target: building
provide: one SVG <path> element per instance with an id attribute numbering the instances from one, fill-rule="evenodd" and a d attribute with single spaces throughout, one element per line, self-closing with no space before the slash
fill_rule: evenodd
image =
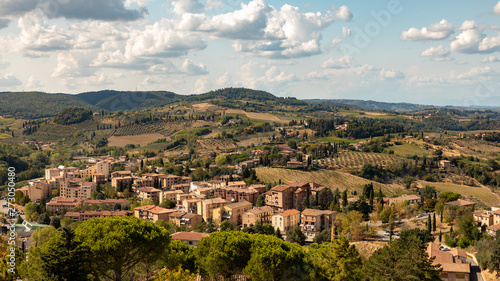
<path id="1" fill-rule="evenodd" d="M 43 199 L 48 198 L 51 193 L 52 189 L 50 185 L 47 180 L 35 180 L 28 182 L 28 185 L 19 189 L 24 195 L 29 197 L 32 202 L 39 202 Z"/>
<path id="2" fill-rule="evenodd" d="M 95 172 L 100 174 L 104 174 L 106 179 L 107 180 L 110 175 L 110 173 L 112 169 L 112 161 L 108 160 L 104 160 L 96 163 L 96 168 Z"/>
<path id="3" fill-rule="evenodd" d="M 113 177 L 112 175 L 111 183 L 112 187 L 113 187 L 118 190 L 119 189 L 121 190 L 128 186 L 128 185 L 133 183 L 133 179 L 131 176 Z M 116 173 L 115 171 L 113 174 Z"/>
<path id="4" fill-rule="evenodd" d="M 242 223 L 243 214 L 252 208 L 252 203 L 245 201 L 235 203 L 227 204 L 213 210 L 213 219 L 215 223 L 219 224 L 223 221 L 227 220 L 234 226 L 241 225 Z"/>
<path id="5" fill-rule="evenodd" d="M 132 177 L 132 172 L 130 171 L 124 170 L 126 171 L 116 171 L 111 173 L 111 178 L 124 177 Z"/>
<path id="6" fill-rule="evenodd" d="M 307 163 L 302 161 L 299 161 L 295 159 L 291 159 L 291 160 L 287 162 L 287 167 L 294 168 L 299 167 L 303 167 L 307 166 Z"/>
<path id="7" fill-rule="evenodd" d="M 179 190 L 183 192 L 184 193 L 189 193 L 190 185 L 191 184 L 185 183 L 181 184 L 175 184 L 171 186 L 171 190 Z"/>
<path id="8" fill-rule="evenodd" d="M 304 199 L 309 199 L 311 192 L 311 186 L 315 186 L 315 184 L 306 182 L 290 182 L 286 185 L 279 185 L 272 188 L 272 189 L 265 193 L 266 195 L 265 202 L 266 200 L 266 205 L 270 206 L 280 211 L 297 208 L 300 208 L 304 201 Z"/>
<path id="9" fill-rule="evenodd" d="M 443 169 L 450 168 L 451 166 L 451 165 L 450 161 L 446 160 L 442 160 L 440 161 L 439 162 L 439 168 Z"/>
<path id="10" fill-rule="evenodd" d="M 96 183 L 106 183 L 106 175 L 101 173 L 94 173 L 92 177 L 92 181 Z"/>
<path id="11" fill-rule="evenodd" d="M 193 180 L 189 177 L 184 177 L 173 175 L 160 175 L 159 178 L 160 187 L 164 189 L 170 190 L 171 189 L 173 185 L 182 184 L 190 184 Z"/>
<path id="12" fill-rule="evenodd" d="M 452 281 L 459 280 L 470 281 L 470 264 L 463 262 L 467 257 L 466 253 L 462 250 L 457 251 L 453 252 L 449 252 L 443 251 L 439 249 L 440 244 L 432 242 L 427 245 L 427 252 L 430 257 L 436 257 L 433 261 L 433 265 L 440 264 L 442 269 L 440 276 L 442 280 L 447 281 Z"/>
<path id="13" fill-rule="evenodd" d="M 86 182 L 82 179 L 72 179 L 67 185 L 61 186 L 60 191 L 60 196 L 66 198 L 74 199 L 77 198 L 85 200 L 86 199 L 90 199 L 92 192 L 96 190 L 96 183 L 92 182 Z"/>
<path id="14" fill-rule="evenodd" d="M 487 227 L 494 225 L 494 216 L 493 212 L 489 211 L 482 210 L 478 210 L 473 213 L 473 217 L 474 221 L 478 223 L 480 226 L 484 225 Z"/>
<path id="15" fill-rule="evenodd" d="M 422 203 L 421 201 L 421 197 L 417 195 L 408 195 L 404 194 L 404 195 L 398 197 L 390 198 L 384 198 L 384 202 L 388 205 L 390 205 L 394 203 L 396 205 L 401 205 L 404 201 L 408 201 L 409 204 L 418 204 Z"/>
<path id="16" fill-rule="evenodd" d="M 143 200 L 146 199 L 150 199 L 154 201 L 155 202 L 159 202 L 161 192 L 163 192 L 159 189 L 158 189 L 151 187 L 140 187 L 142 188 L 137 188 L 136 191 L 138 195 L 139 199 Z"/>
<path id="17" fill-rule="evenodd" d="M 456 199 L 458 200 L 447 202 L 445 204 L 446 206 L 459 207 L 473 207 L 477 204 L 474 202 L 468 201 L 460 199 Z"/>
<path id="18" fill-rule="evenodd" d="M 46 204 L 46 209 L 53 212 L 58 212 L 67 211 L 71 210 L 76 207 L 79 206 L 81 201 L 77 198 L 69 199 L 61 197 L 54 197 L 50 202 Z"/>
<path id="19" fill-rule="evenodd" d="M 178 232 L 171 235 L 171 239 L 174 240 L 179 240 L 183 242 L 189 246 L 195 246 L 204 238 L 209 236 L 210 235 L 205 233 L 189 232 Z"/>
<path id="20" fill-rule="evenodd" d="M 113 209 L 117 204 L 120 205 L 121 209 L 126 209 L 130 207 L 130 201 L 126 199 L 114 199 L 96 200 L 88 199 L 90 200 L 85 200 L 80 204 L 85 205 L 83 204 L 90 206 L 90 207 L 94 207 L 98 209 L 102 209 L 107 207 L 111 209 Z"/>
<path id="21" fill-rule="evenodd" d="M 169 220 L 178 226 L 187 229 L 191 229 L 195 228 L 202 222 L 202 218 L 201 215 L 189 213 L 181 212 L 174 212 L 169 214 Z"/>
<path id="22" fill-rule="evenodd" d="M 100 218 L 114 216 L 133 216 L 133 212 L 131 211 L 122 210 L 116 211 L 103 211 L 99 210 L 98 211 L 94 211 L 72 212 L 67 212 L 64 217 L 72 219 L 74 221 L 78 221 L 82 222 L 93 218 Z"/>
<path id="23" fill-rule="evenodd" d="M 199 202 L 198 203 L 197 210 L 197 214 L 201 215 L 204 221 L 208 221 L 209 219 L 213 219 L 213 210 L 225 205 L 228 203 L 225 199 L 219 198 L 216 198 L 212 199 L 206 199 Z"/>
<path id="24" fill-rule="evenodd" d="M 242 223 L 243 227 L 249 227 L 250 225 L 254 225 L 258 223 L 262 224 L 267 223 L 271 223 L 271 218 L 274 213 L 274 209 L 268 206 L 264 206 L 262 207 L 257 207 L 249 210 L 243 214 Z"/>
<path id="25" fill-rule="evenodd" d="M 301 215 L 300 211 L 294 209 L 290 209 L 277 214 L 272 215 L 272 225 L 275 229 L 278 228 L 281 232 L 285 232 L 294 227 L 300 224 L 300 215 Z"/>
<path id="26" fill-rule="evenodd" d="M 186 199 L 181 202 L 182 208 L 185 212 L 190 213 L 197 214 L 198 212 L 197 207 L 198 209 L 198 203 L 202 201 L 202 199 L 198 198 L 192 198 L 190 199 Z"/>
<path id="27" fill-rule="evenodd" d="M 177 211 L 173 209 L 168 209 L 160 207 L 153 205 L 145 205 L 147 206 L 143 206 L 134 208 L 134 216 L 143 220 L 146 220 L 154 222 L 159 221 L 157 220 L 169 221 L 169 215 Z"/>
<path id="28" fill-rule="evenodd" d="M 259 196 L 259 192 L 252 188 L 243 188 L 228 186 L 226 187 L 218 188 L 213 190 L 214 196 L 222 198 L 227 200 L 233 202 L 247 201 L 253 203 L 251 204 L 256 204 L 257 200 Z"/>
<path id="29" fill-rule="evenodd" d="M 333 226 L 337 212 L 333 211 L 326 210 L 306 209 L 301 213 L 301 219 L 300 224 L 302 232 L 306 235 L 306 239 L 312 241 L 317 234 L 326 229 L 328 229 Z"/>
<path id="30" fill-rule="evenodd" d="M 160 195 L 160 203 L 164 201 L 165 200 L 169 200 L 177 204 L 178 204 L 177 198 L 178 194 L 183 194 L 185 193 L 181 190 L 173 190 L 169 191 L 162 191 Z"/>

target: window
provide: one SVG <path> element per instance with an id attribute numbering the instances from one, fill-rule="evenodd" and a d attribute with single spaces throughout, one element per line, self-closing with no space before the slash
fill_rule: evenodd
<path id="1" fill-rule="evenodd" d="M 457 273 L 456 276 L 457 279 L 465 279 L 465 274 L 459 273 Z"/>

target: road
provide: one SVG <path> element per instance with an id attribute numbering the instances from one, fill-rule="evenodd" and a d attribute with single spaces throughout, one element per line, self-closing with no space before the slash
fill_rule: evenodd
<path id="1" fill-rule="evenodd" d="M 6 207 L 3 207 L 3 205 L 7 203 L 7 200 L 2 200 L 4 199 L 0 200 L 0 212 L 5 214 L 8 215 L 8 209 L 10 208 Z M 23 219 L 23 220 L 25 219 L 25 215 L 21 215 L 21 216 Z"/>

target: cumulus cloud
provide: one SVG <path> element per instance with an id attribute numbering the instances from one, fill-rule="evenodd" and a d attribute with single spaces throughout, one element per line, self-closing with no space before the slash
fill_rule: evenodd
<path id="1" fill-rule="evenodd" d="M 195 63 L 189 59 L 185 59 L 182 66 L 181 70 L 185 73 L 191 75 L 201 75 L 208 74 L 208 72 L 205 65 L 200 63 Z"/>
<path id="2" fill-rule="evenodd" d="M 204 5 L 197 0 L 172 0 L 172 4 L 174 12 L 178 14 L 194 13 L 198 13 L 203 11 L 204 9 Z"/>
<path id="3" fill-rule="evenodd" d="M 493 62 L 499 62 L 500 60 L 494 56 L 488 56 L 484 58 L 483 58 L 482 62 L 484 63 Z"/>
<path id="4" fill-rule="evenodd" d="M 49 26 L 39 12 L 33 12 L 25 15 L 18 20 L 18 26 L 21 31 L 18 38 L 16 39 L 14 44 L 20 49 L 25 51 L 23 55 L 35 57 L 50 55 L 43 53 L 59 50 L 64 50 L 72 48 L 72 36 L 70 32 L 54 25 Z"/>
<path id="5" fill-rule="evenodd" d="M 471 54 L 476 53 L 489 53 L 494 52 L 500 50 L 500 34 L 497 34 L 497 36 L 486 36 L 482 30 L 476 29 L 469 29 L 463 31 L 450 43 L 450 47 L 451 51 Z"/>
<path id="6" fill-rule="evenodd" d="M 405 76 L 403 72 L 399 70 L 391 69 L 390 70 L 382 69 L 380 72 L 380 78 L 384 80 L 392 80 L 403 79 Z"/>
<path id="7" fill-rule="evenodd" d="M 0 76 L 0 86 L 3 87 L 13 87 L 18 86 L 22 84 L 20 80 L 11 73 L 7 73 L 2 76 Z"/>
<path id="8" fill-rule="evenodd" d="M 351 67 L 352 57 L 353 56 L 344 56 L 340 58 L 335 60 L 336 59 L 331 58 L 326 61 L 322 64 L 322 68 L 340 69 L 349 68 Z"/>
<path id="9" fill-rule="evenodd" d="M 89 51 L 75 51 L 71 52 L 64 52 L 59 54 L 57 58 L 58 63 L 52 74 L 52 78 L 68 78 L 83 77 L 92 76 L 96 71 L 96 69 L 91 67 L 90 65 L 92 61 Z"/>
<path id="10" fill-rule="evenodd" d="M 346 6 L 342 6 L 337 9 L 335 9 L 335 12 L 336 18 L 346 21 L 350 21 L 351 20 L 353 16 L 351 12 L 350 13 L 350 8 Z"/>
<path id="11" fill-rule="evenodd" d="M 495 14 L 500 15 L 500 1 L 494 6 L 493 11 Z"/>
<path id="12" fill-rule="evenodd" d="M 403 31 L 400 36 L 401 39 L 407 41 L 421 41 L 436 40 L 440 40 L 448 38 L 454 31 L 453 25 L 444 19 L 439 22 L 440 23 L 435 23 L 421 29 L 413 28 L 413 27 L 406 31 Z"/>
<path id="13" fill-rule="evenodd" d="M 84 19 L 91 19 L 109 21 L 133 21 L 144 17 L 147 12 L 144 5 L 138 9 L 126 9 L 124 0 L 82 0 L 60 1 L 21 0 L 2 0 L 0 7 L 0 14 L 6 17 L 10 17 L 22 15 L 36 9 L 43 11 L 45 15 L 51 18 Z"/>
<path id="14" fill-rule="evenodd" d="M 30 76 L 26 85 L 27 90 L 28 89 L 32 89 L 41 88 L 43 86 L 41 82 L 33 76 Z"/>
<path id="15" fill-rule="evenodd" d="M 450 60 L 450 50 L 443 46 L 441 45 L 437 47 L 432 47 L 425 50 L 420 54 L 420 56 L 425 57 L 432 57 L 434 60 L 439 61 Z"/>

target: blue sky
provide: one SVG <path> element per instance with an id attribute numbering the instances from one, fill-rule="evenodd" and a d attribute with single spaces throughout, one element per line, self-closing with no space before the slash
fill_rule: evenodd
<path id="1" fill-rule="evenodd" d="M 500 105 L 500 4 L 499 0 L 469 1 L 284 1 L 256 0 L 250 1 L 216 0 L 0 0 L 0 91 L 41 91 L 74 93 L 105 89 L 128 90 L 167 90 L 182 94 L 193 94 L 226 87 L 245 87 L 269 91 L 278 96 L 291 96 L 299 98 L 354 99 L 445 105 Z"/>

